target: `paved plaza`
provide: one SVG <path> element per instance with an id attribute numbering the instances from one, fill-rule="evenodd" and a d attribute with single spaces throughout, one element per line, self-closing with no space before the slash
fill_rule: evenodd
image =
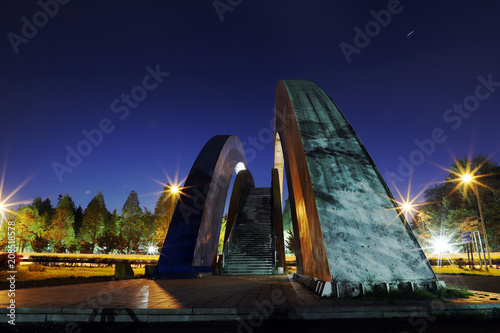
<path id="1" fill-rule="evenodd" d="M 322 298 L 309 291 L 286 275 L 264 275 L 262 276 L 213 276 L 197 279 L 159 280 L 138 279 L 25 289 L 20 286 L 15 292 L 16 316 L 16 323 L 46 323 L 133 322 L 137 323 L 238 321 L 254 327 L 269 319 L 284 320 L 316 320 L 347 319 L 428 318 L 452 313 L 466 315 L 489 312 L 496 313 L 500 310 L 500 295 L 495 293 L 474 292 L 474 296 L 465 299 L 451 300 L 401 300 L 391 301 L 351 299 Z M 7 290 L 0 292 L 1 312 L 3 318 L 8 312 L 7 307 L 10 301 Z"/>

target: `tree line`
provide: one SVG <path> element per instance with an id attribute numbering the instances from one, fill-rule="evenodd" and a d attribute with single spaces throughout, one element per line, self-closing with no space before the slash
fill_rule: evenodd
<path id="1" fill-rule="evenodd" d="M 420 244 L 425 247 L 431 243 L 434 236 L 440 234 L 441 230 L 449 237 L 451 243 L 460 244 L 461 240 L 460 235 L 467 219 L 479 217 L 479 209 L 477 197 L 475 192 L 476 188 L 483 214 L 486 231 L 491 251 L 500 251 L 500 166 L 483 154 L 478 154 L 471 159 L 463 158 L 456 159 L 449 169 L 449 173 L 443 182 L 427 189 L 424 193 L 425 201 L 418 211 L 413 220 L 413 231 L 418 237 Z M 476 184 L 464 182 L 461 175 L 475 171 L 471 178 Z M 479 231 L 481 225 L 479 220 Z"/>
<path id="2" fill-rule="evenodd" d="M 35 198 L 31 204 L 21 207 L 7 218 L 15 221 L 17 252 L 94 253 L 146 253 L 150 245 L 162 247 L 172 215 L 178 200 L 178 194 L 173 194 L 169 192 L 170 185 L 167 184 L 158 199 L 154 211 L 150 211 L 145 207 L 141 208 L 137 193 L 132 190 L 128 196 L 120 212 L 115 209 L 111 213 L 106 207 L 103 194 L 100 190 L 83 211 L 82 206 L 77 207 L 69 195 L 59 195 L 57 205 L 53 206 L 50 199 Z M 3 223 L 0 242 L 0 250 L 4 250 L 8 242 L 7 235 L 7 223 Z"/>

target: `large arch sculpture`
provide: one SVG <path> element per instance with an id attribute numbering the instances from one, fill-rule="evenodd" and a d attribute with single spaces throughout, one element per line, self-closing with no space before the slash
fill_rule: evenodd
<path id="1" fill-rule="evenodd" d="M 364 146 L 347 120 L 327 94 L 312 81 L 305 80 L 279 81 L 276 92 L 275 119 L 275 164 L 281 179 L 285 168 L 292 213 L 292 220 L 296 241 L 297 269 L 301 276 L 332 282 L 333 292 L 340 296 L 353 296 L 380 287 L 389 289 L 422 285 L 428 287 L 435 287 L 437 279 L 409 226 L 398 212 L 391 193 L 384 180 Z"/>
<path id="2" fill-rule="evenodd" d="M 217 256 L 217 250 L 223 213 L 228 190 L 233 172 L 238 163 L 243 163 L 246 169 L 247 163 L 243 147 L 238 137 L 234 135 L 219 135 L 210 139 L 202 149 L 194 163 L 182 189 L 182 194 L 174 212 L 154 274 L 158 278 L 172 278 L 195 277 L 201 274 L 212 274 L 215 268 Z"/>

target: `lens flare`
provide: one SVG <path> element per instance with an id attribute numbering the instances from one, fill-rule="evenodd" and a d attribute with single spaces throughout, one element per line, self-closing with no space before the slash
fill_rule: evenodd
<path id="1" fill-rule="evenodd" d="M 18 186 L 8 195 L 4 198 L 3 192 L 5 180 L 6 170 L 6 162 L 3 167 L 2 174 L 0 180 L 0 229 L 2 226 L 4 221 L 8 215 L 16 215 L 15 211 L 9 209 L 12 207 L 30 203 L 32 201 L 24 201 L 10 202 L 8 201 L 34 177 L 35 173 L 34 173 L 25 180 Z"/>
<path id="2" fill-rule="evenodd" d="M 150 245 L 149 244 L 147 254 L 149 255 L 153 255 L 157 254 L 157 250 L 158 250 L 156 246 Z"/>
<path id="3" fill-rule="evenodd" d="M 462 180 L 465 182 L 470 182 L 472 180 L 472 176 L 470 174 L 466 174 L 462 176 Z"/>
<path id="4" fill-rule="evenodd" d="M 170 191 L 172 194 L 176 194 L 180 191 L 180 187 L 176 185 L 172 185 L 174 186 L 170 186 Z"/>
<path id="5" fill-rule="evenodd" d="M 440 254 L 444 254 L 452 252 L 452 245 L 451 245 L 446 237 L 441 237 L 441 236 L 435 238 L 431 240 L 431 248 L 433 249 L 433 253 Z"/>
<path id="6" fill-rule="evenodd" d="M 408 223 L 410 217 L 414 218 L 416 213 L 418 213 L 421 206 L 428 204 L 426 203 L 418 203 L 416 202 L 421 196 L 425 190 L 426 190 L 427 186 L 422 189 L 419 193 L 412 198 L 411 193 L 411 177 L 408 184 L 407 192 L 406 195 L 403 195 L 396 184 L 393 181 L 393 185 L 399 197 L 399 200 L 397 200 L 393 197 L 386 194 L 380 193 L 378 194 L 392 201 L 394 207 L 389 208 L 385 210 L 393 210 L 397 211 L 397 213 L 392 220 L 388 222 L 384 229 L 385 230 L 397 220 L 402 218 L 405 228 Z M 403 240 L 405 234 L 403 232 Z"/>

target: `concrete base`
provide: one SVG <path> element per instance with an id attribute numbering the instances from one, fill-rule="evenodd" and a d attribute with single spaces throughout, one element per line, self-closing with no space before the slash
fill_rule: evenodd
<path id="1" fill-rule="evenodd" d="M 324 281 L 314 278 L 309 277 L 301 274 L 295 273 L 293 276 L 293 280 L 299 283 L 305 287 L 309 290 L 322 297 L 328 297 L 333 296 L 333 283 Z"/>
<path id="2" fill-rule="evenodd" d="M 414 291 L 417 289 L 422 289 L 430 291 L 436 290 L 439 286 L 446 287 L 445 281 L 436 281 L 432 280 L 428 281 L 406 282 L 378 282 L 380 283 L 370 282 L 359 283 L 353 282 L 329 282 L 306 276 L 301 274 L 295 273 L 293 276 L 293 280 L 299 283 L 309 290 L 322 297 L 328 297 L 333 296 L 338 298 L 343 297 L 353 297 L 362 296 L 370 292 L 379 291 L 389 292 L 395 290 L 403 290 Z"/>

